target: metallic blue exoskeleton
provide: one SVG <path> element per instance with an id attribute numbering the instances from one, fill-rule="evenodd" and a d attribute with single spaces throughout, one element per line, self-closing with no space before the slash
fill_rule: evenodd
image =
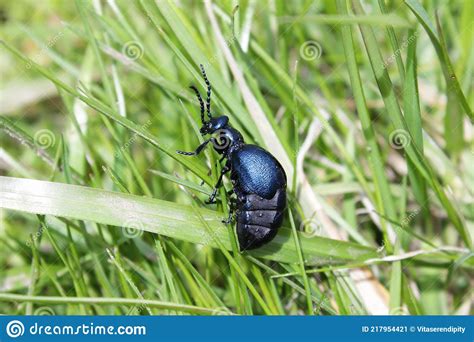
<path id="1" fill-rule="evenodd" d="M 286 206 L 286 187 L 287 179 L 284 170 L 279 162 L 269 152 L 258 146 L 245 143 L 240 132 L 230 126 L 228 117 L 224 115 L 213 118 L 210 111 L 211 86 L 201 64 L 201 71 L 207 86 L 207 94 L 206 109 L 209 120 L 205 121 L 204 112 L 204 103 L 197 88 L 191 87 L 195 92 L 200 102 L 202 127 L 200 131 L 203 136 L 212 135 L 206 140 L 193 152 L 176 151 L 182 155 L 198 155 L 211 141 L 215 150 L 222 155 L 220 162 L 225 160 L 219 179 L 207 203 L 215 203 L 215 198 L 222 183 L 223 176 L 230 171 L 230 177 L 236 198 L 230 212 L 229 218 L 223 222 L 228 223 L 232 221 L 234 208 L 237 225 L 237 232 L 240 250 L 243 251 L 257 248 L 270 241 L 274 238 L 283 220 L 283 212 Z"/>

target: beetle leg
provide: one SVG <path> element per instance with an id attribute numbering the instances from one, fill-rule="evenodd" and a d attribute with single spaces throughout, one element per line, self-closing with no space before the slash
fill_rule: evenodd
<path id="1" fill-rule="evenodd" d="M 222 220 L 222 223 L 226 224 L 226 225 L 231 223 L 233 220 L 235 216 L 236 200 L 236 198 L 229 198 L 229 214 L 227 218 L 227 219 Z M 233 191 L 232 190 L 228 192 L 228 193 Z"/>
<path id="2" fill-rule="evenodd" d="M 226 225 L 231 223 L 233 221 L 234 217 L 234 210 L 232 209 L 229 210 L 229 214 L 227 218 L 227 219 L 222 220 L 222 223 L 226 224 Z"/>
<path id="3" fill-rule="evenodd" d="M 215 138 L 212 138 L 205 141 L 201 144 L 199 145 L 195 151 L 191 152 L 181 151 L 179 150 L 175 151 L 179 154 L 185 155 L 188 156 L 192 156 L 197 155 L 206 147 L 208 143 L 214 139 Z"/>
<path id="4" fill-rule="evenodd" d="M 226 164 L 222 169 L 218 180 L 210 197 L 209 198 L 206 202 L 207 204 L 216 203 L 215 198 L 217 194 L 218 189 L 221 187 L 222 183 L 223 177 L 230 169 L 229 165 Z"/>

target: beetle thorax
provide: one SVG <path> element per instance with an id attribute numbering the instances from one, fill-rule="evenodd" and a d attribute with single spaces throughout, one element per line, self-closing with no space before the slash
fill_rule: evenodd
<path id="1" fill-rule="evenodd" d="M 236 130 L 228 125 L 213 132 L 212 134 L 213 140 L 213 146 L 216 151 L 220 154 L 224 154 L 224 155 L 228 156 L 234 151 L 240 148 L 244 143 L 242 135 Z"/>

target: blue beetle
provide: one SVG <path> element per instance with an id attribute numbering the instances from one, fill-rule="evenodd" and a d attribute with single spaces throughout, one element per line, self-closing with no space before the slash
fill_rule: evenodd
<path id="1" fill-rule="evenodd" d="M 223 176 L 229 171 L 235 197 L 232 202 L 229 218 L 223 222 L 228 223 L 232 222 L 234 208 L 237 225 L 237 233 L 240 251 L 255 249 L 271 241 L 275 236 L 283 220 L 283 212 L 286 206 L 286 192 L 287 178 L 284 170 L 278 160 L 266 150 L 258 146 L 245 143 L 241 133 L 229 125 L 229 118 L 225 115 L 213 117 L 210 110 L 210 101 L 212 88 L 202 65 L 200 65 L 202 75 L 207 86 L 206 112 L 209 120 L 205 120 L 205 113 L 204 103 L 198 89 L 193 86 L 189 87 L 195 92 L 199 102 L 202 125 L 200 132 L 203 136 L 212 135 L 192 152 L 177 151 L 177 153 L 188 156 L 198 155 L 211 141 L 215 150 L 222 156 L 220 162 L 225 161 L 216 185 L 206 204 L 215 203 L 218 189 L 222 186 Z"/>

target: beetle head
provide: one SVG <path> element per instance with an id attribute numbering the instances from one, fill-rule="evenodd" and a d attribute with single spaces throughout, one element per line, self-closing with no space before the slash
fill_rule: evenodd
<path id="1" fill-rule="evenodd" d="M 229 119 L 227 116 L 223 115 L 218 117 L 214 118 L 211 117 L 209 121 L 203 121 L 203 125 L 200 130 L 201 135 L 211 134 L 221 129 L 226 128 L 228 123 Z"/>

